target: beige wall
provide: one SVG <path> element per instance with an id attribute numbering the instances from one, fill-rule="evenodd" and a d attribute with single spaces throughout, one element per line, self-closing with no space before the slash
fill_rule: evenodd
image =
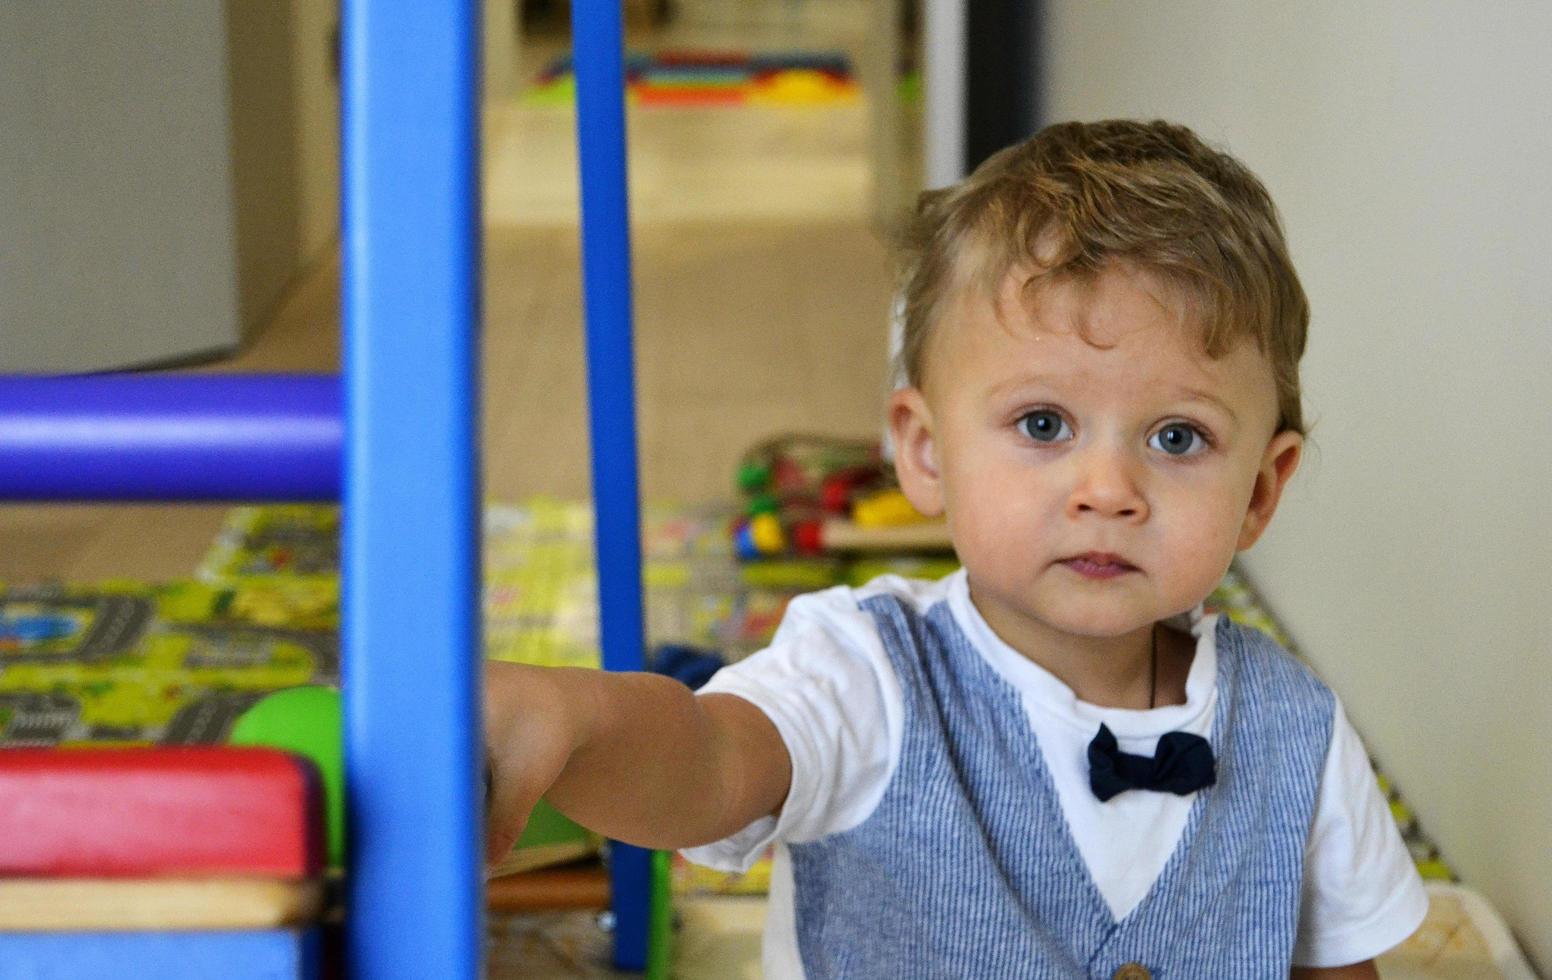
<path id="1" fill-rule="evenodd" d="M 314 260 L 338 238 L 340 206 L 340 89 L 335 77 L 334 32 L 339 21 L 338 0 L 291 0 L 293 15 L 292 46 L 297 95 L 295 119 L 299 180 L 301 244 L 304 260 Z"/>
<path id="2" fill-rule="evenodd" d="M 1177 118 L 1232 149 L 1263 176 L 1285 214 L 1293 251 L 1316 312 L 1304 379 L 1316 446 L 1266 540 L 1246 566 L 1297 640 L 1342 698 L 1371 749 L 1397 781 L 1465 880 L 1490 896 L 1543 971 L 1552 969 L 1552 636 L 1546 612 L 1552 592 L 1552 522 L 1544 497 L 1552 481 L 1552 107 L 1552 6 L 1526 3 L 1243 4 L 1232 0 L 1180 0 L 1167 4 L 1054 0 L 1048 4 L 1049 119 L 1139 115 Z"/>
<path id="3" fill-rule="evenodd" d="M 518 87 L 520 36 L 520 12 L 521 0 L 483 0 L 482 13 L 482 44 L 481 57 L 483 98 L 488 105 L 514 96 Z"/>
<path id="4" fill-rule="evenodd" d="M 226 355 L 267 318 L 298 273 L 329 250 L 338 222 L 338 96 L 331 69 L 335 0 L 228 0 L 224 3 L 104 4 L 81 0 L 0 5 L 0 126 L 6 151 L 0 154 L 0 211 L 10 232 L 0 271 L 0 371 L 96 371 Z"/>
<path id="5" fill-rule="evenodd" d="M 243 325 L 248 334 L 269 320 L 278 302 L 299 273 L 330 251 L 337 240 L 340 215 L 340 88 L 335 76 L 334 45 L 339 16 L 339 0 L 225 0 L 232 131 L 233 180 L 237 211 L 238 266 Z M 484 95 L 489 101 L 509 97 L 515 91 L 519 56 L 518 0 L 483 0 L 485 42 L 482 56 Z"/>
<path id="6" fill-rule="evenodd" d="M 335 0 L 229 0 L 225 3 L 233 189 L 235 203 L 239 295 L 242 322 L 246 335 L 268 320 L 284 292 L 301 271 L 325 253 L 336 239 L 339 219 L 339 88 L 334 77 L 333 33 L 339 17 Z"/>
<path id="7" fill-rule="evenodd" d="M 232 223 L 221 9 L 201 3 L 124 5 L 60 0 L 47 3 L 0 3 L 0 257 L 0 371 L 86 371 L 206 356 L 230 350 L 239 342 Z"/>

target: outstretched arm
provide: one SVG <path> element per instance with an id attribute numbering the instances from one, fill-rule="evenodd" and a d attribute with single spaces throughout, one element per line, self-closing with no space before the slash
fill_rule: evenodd
<path id="1" fill-rule="evenodd" d="M 783 741 L 765 713 L 732 694 L 698 697 L 678 681 L 652 674 L 534 667 L 491 661 L 486 668 L 485 734 L 492 774 L 492 799 L 488 801 L 487 860 L 496 861 L 510 849 L 541 796 L 578 823 L 612 838 L 646 847 L 678 848 L 716 841 L 781 808 L 791 782 L 791 763 Z"/>

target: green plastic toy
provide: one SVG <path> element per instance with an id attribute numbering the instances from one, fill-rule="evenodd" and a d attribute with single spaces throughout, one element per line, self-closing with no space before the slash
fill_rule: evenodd
<path id="1" fill-rule="evenodd" d="M 331 867 L 342 867 L 344 854 L 342 714 L 340 693 L 336 689 L 319 686 L 305 686 L 278 691 L 263 698 L 242 714 L 232 728 L 227 742 L 234 745 L 265 746 L 292 752 L 310 759 L 321 775 L 325 806 L 328 861 Z"/>

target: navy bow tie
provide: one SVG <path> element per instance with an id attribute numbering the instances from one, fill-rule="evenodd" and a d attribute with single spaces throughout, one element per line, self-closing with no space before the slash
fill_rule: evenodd
<path id="1" fill-rule="evenodd" d="M 1088 748 L 1091 788 L 1100 801 L 1107 801 L 1128 789 L 1143 789 L 1185 795 L 1214 784 L 1216 780 L 1215 762 L 1209 742 L 1200 736 L 1184 732 L 1168 732 L 1160 738 L 1153 758 L 1120 752 L 1115 735 L 1103 723 Z"/>

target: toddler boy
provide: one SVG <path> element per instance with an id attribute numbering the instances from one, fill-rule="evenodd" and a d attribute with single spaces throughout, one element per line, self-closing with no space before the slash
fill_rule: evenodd
<path id="1" fill-rule="evenodd" d="M 1249 170 L 1178 125 L 1116 121 L 1053 126 L 990 159 L 958 186 L 924 194 L 908 237 L 903 362 L 908 382 L 887 407 L 901 488 L 925 515 L 944 514 L 963 569 L 939 583 L 883 577 L 860 589 L 836 588 L 794 600 L 770 648 L 720 672 L 698 696 L 663 678 L 490 665 L 487 734 L 492 756 L 491 857 L 506 850 L 540 794 L 595 831 L 725 868 L 743 868 L 777 844 L 765 954 L 767 977 L 1375 977 L 1371 960 L 1417 928 L 1427 900 L 1377 788 L 1364 751 L 1331 691 L 1266 637 L 1201 610 L 1234 555 L 1261 537 L 1300 458 L 1304 437 L 1298 373 L 1309 315 L 1270 197 Z"/>

